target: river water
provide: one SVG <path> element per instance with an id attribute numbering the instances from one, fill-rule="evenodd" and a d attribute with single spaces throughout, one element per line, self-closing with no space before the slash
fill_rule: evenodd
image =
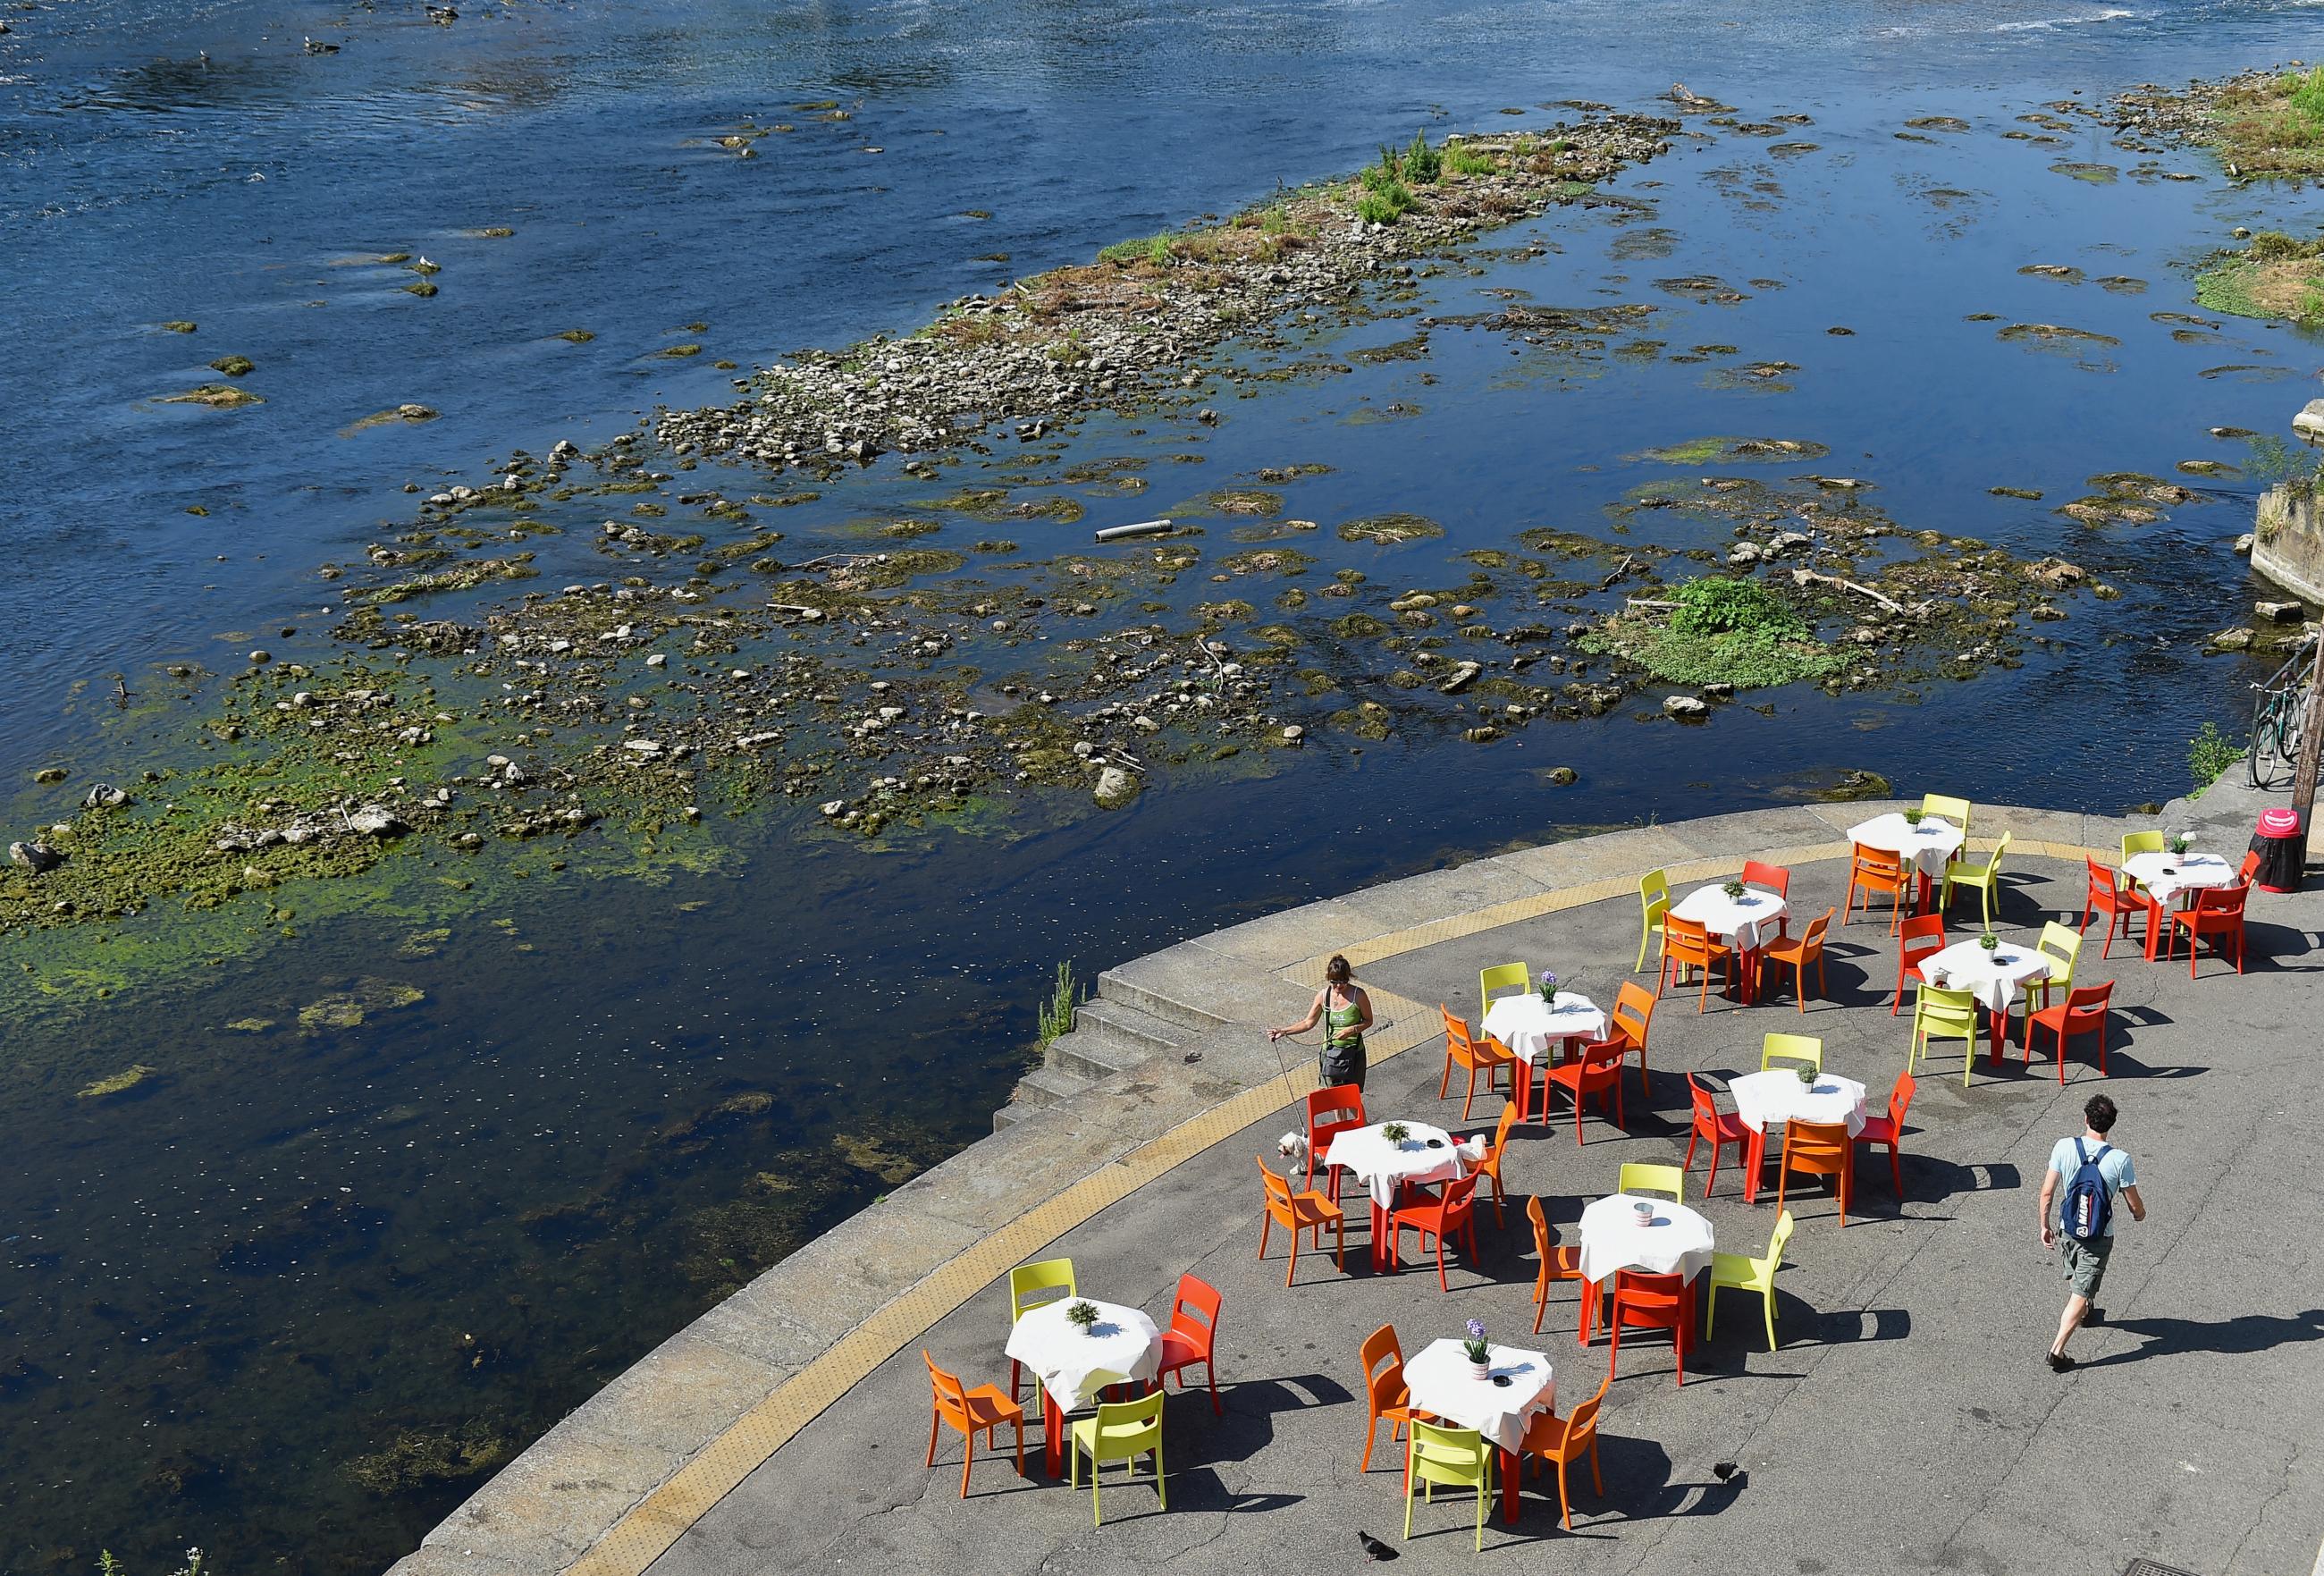
<path id="1" fill-rule="evenodd" d="M 114 993 L 34 999 L 0 1031 L 0 1307 L 1 1570 L 86 1571 L 107 1545 L 145 1576 L 191 1543 L 220 1551 L 229 1571 L 369 1571 L 408 1547 L 498 1460 L 723 1293 L 903 1176 L 975 1138 L 1024 1064 L 1033 1001 L 1058 959 L 1084 971 L 1285 903 L 1563 831 L 1777 802 L 1859 768 L 1994 800 L 2118 807 L 2183 790 L 2185 741 L 2206 718 L 2233 723 L 2247 665 L 2194 654 L 2254 594 L 2226 541 L 2248 523 L 2250 483 L 2225 479 L 2158 525 L 2089 530 L 2050 512 L 2093 474 L 2243 456 L 2212 425 L 2278 431 L 2316 376 L 2315 346 L 2290 331 L 2232 319 L 2194 327 L 2190 266 L 2237 225 L 2314 228 L 2312 198 L 2229 188 L 2198 154 L 2122 152 L 2084 119 L 2045 145 L 2003 136 L 2051 102 L 2309 53 L 2311 12 L 2291 4 L 1811 3 L 1757 11 L 1639 0 L 1528 5 L 478 4 L 438 26 L 416 5 L 35 3 L 0 13 L 0 359 L 20 479 L 0 526 L 0 770 L 16 823 L 60 813 L 28 774 L 51 760 L 122 770 L 102 696 L 175 659 L 209 664 L 317 617 L 315 571 L 408 522 L 406 486 L 473 481 L 513 447 L 601 439 L 660 404 L 727 397 L 721 368 L 922 323 L 943 300 L 1356 163 L 1414 132 L 1546 123 L 1559 99 L 1641 108 L 1677 79 L 1758 118 L 1795 112 L 1797 152 L 1715 132 L 1614 184 L 1650 209 L 1561 209 L 1517 232 L 1545 251 L 1430 287 L 1450 312 L 1510 288 L 1549 304 L 1653 300 L 1658 340 L 1798 364 L 1775 391 L 1692 360 L 1542 362 L 1487 334 L 1439 336 L 1426 360 L 1267 389 L 1202 434 L 1205 485 L 1287 462 L 1332 465 L 1296 493 L 1296 513 L 1425 512 L 1448 529 L 1425 562 L 1541 524 L 1602 535 L 1647 446 L 1722 432 L 1812 438 L 1899 521 L 2081 561 L 2124 593 L 2036 631 L 2021 667 L 1895 700 L 1791 692 L 1687 730 L 1614 714 L 1478 749 L 1452 741 L 1322 747 L 1240 775 L 1191 775 L 1102 820 L 1032 804 L 869 853 L 813 837 L 780 811 L 669 843 L 650 871 L 461 894 L 392 861 L 355 896 L 308 897 L 295 942 L 260 911 L 208 966 L 137 984 L 166 908 L 122 927 Z M 263 404 L 227 413 L 152 401 L 245 355 Z M 2002 342 L 1976 315 L 2074 325 L 2117 342 L 2061 355 Z M 784 522 L 804 539 L 899 495 L 876 470 Z M 745 161 L 714 144 L 745 118 L 795 124 Z M 81 1086 L 134 1062 L 156 1072 L 126 1099 L 80 1100 Z M 1733 282 L 1731 304 L 1681 300 L 1651 281 L 1700 274 Z M 408 295 L 393 251 L 440 263 L 435 298 Z M 40 969 L 57 942 L 0 942 L 0 964 Z M 347 429 L 406 401 L 441 419 Z M 2077 266 L 2089 283 L 2021 274 L 2029 263 Z"/>

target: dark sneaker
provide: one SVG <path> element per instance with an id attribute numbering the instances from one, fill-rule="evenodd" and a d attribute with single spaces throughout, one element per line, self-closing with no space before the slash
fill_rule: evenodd
<path id="1" fill-rule="evenodd" d="M 2057 1352 L 2045 1353 L 2045 1359 L 2052 1371 L 2061 1373 L 2070 1370 L 2077 1365 L 2074 1359 L 2065 1354 Z"/>
<path id="2" fill-rule="evenodd" d="M 2103 1309 L 2096 1305 L 2090 1305 L 2086 1310 L 2081 1322 L 2085 1327 L 2093 1327 L 2101 1325 L 2106 1322 Z"/>

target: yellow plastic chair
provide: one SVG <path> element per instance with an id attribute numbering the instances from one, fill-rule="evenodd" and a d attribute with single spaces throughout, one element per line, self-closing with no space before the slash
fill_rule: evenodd
<path id="1" fill-rule="evenodd" d="M 1167 1510 L 1162 1451 L 1162 1412 L 1166 1392 L 1158 1387 L 1139 1399 L 1121 1403 L 1101 1403 L 1094 1416 L 1073 1422 L 1069 1487 L 1077 1488 L 1079 1462 L 1084 1454 L 1091 1459 L 1093 1525 L 1102 1524 L 1099 1482 L 1101 1466 L 1112 1461 L 1126 1462 L 1131 1478 L 1135 1477 L 1135 1457 L 1150 1452 L 1154 1456 L 1158 1507 Z"/>
<path id="2" fill-rule="evenodd" d="M 1520 994 L 1531 990 L 1529 969 L 1523 962 L 1492 967 L 1480 971 L 1480 1034 L 1482 1018 L 1490 1007 L 1493 991 L 1514 987 Z"/>
<path id="3" fill-rule="evenodd" d="M 1623 1163 L 1618 1173 L 1618 1192 L 1633 1195 L 1644 1193 L 1667 1194 L 1674 1203 L 1683 1203 L 1684 1173 L 1679 1166 L 1647 1163 Z"/>
<path id="4" fill-rule="evenodd" d="M 1726 1252 L 1714 1252 L 1704 1310 L 1703 1332 L 1707 1340 L 1714 1329 L 1718 1293 L 1723 1289 L 1738 1289 L 1762 1294 L 1768 1351 L 1775 1350 L 1774 1281 L 1796 1224 L 1791 1211 L 1784 1209 L 1775 1223 L 1766 1257 L 1758 1258 Z"/>
<path id="5" fill-rule="evenodd" d="M 1997 880 L 2003 860 L 2012 842 L 2014 834 L 2005 831 L 1985 864 L 1979 866 L 1960 860 L 1949 861 L 1942 879 L 1938 907 L 1940 914 L 1949 914 L 1951 891 L 1957 886 L 1976 888 L 1979 891 L 1984 925 L 1988 930 L 1992 926 L 1994 905 L 1997 897 Z"/>
<path id="6" fill-rule="evenodd" d="M 1658 944 L 1663 935 L 1662 922 L 1671 905 L 1671 898 L 1667 877 L 1664 870 L 1656 869 L 1641 877 L 1639 886 L 1642 907 L 1642 931 L 1640 946 L 1634 972 L 1642 972 L 1650 944 Z"/>
<path id="7" fill-rule="evenodd" d="M 1788 1033 L 1771 1033 L 1765 1035 L 1760 1069 L 1767 1070 L 1781 1063 L 1805 1064 L 1821 1074 L 1823 1047 L 1821 1037 Z"/>
<path id="8" fill-rule="evenodd" d="M 1915 1071 L 1921 1059 L 1928 1055 L 1931 1042 L 1940 1039 L 1959 1039 L 1965 1042 L 1964 1087 L 1969 1086 L 1975 1062 L 1978 1030 L 1977 998 L 1969 991 L 1943 989 L 1923 984 L 1918 987 L 1907 1071 Z"/>
<path id="9" fill-rule="evenodd" d="M 2120 839 L 2121 858 L 2125 862 L 2135 854 L 2143 853 L 2163 853 L 2165 847 L 2165 835 L 2160 829 L 2125 833 Z"/>
<path id="10" fill-rule="evenodd" d="M 2051 960 L 2051 973 L 2043 980 L 2028 982 L 2025 988 L 2030 1000 L 2038 991 L 2042 1007 L 2048 1007 L 2052 991 L 2070 996 L 2083 940 L 2082 933 L 2052 920 L 2045 923 L 2036 945 L 2036 951 Z M 2029 1000 L 2028 1018 L 2033 1009 Z"/>
<path id="11" fill-rule="evenodd" d="M 1012 1324 L 1029 1309 L 1055 1300 L 1077 1296 L 1074 1265 L 1070 1258 L 1058 1258 L 1016 1267 L 1010 1273 L 1010 1298 Z M 1017 1399 L 1021 1392 L 1021 1363 L 1012 1359 L 1010 1399 Z M 1037 1397 L 1046 1416 L 1046 1388 L 1036 1380 Z"/>
<path id="12" fill-rule="evenodd" d="M 1477 1497 L 1475 1549 L 1481 1553 L 1482 1534 L 1492 1489 L 1494 1452 L 1476 1430 L 1443 1427 L 1415 1420 L 1411 1426 L 1405 1490 L 1406 1507 L 1404 1539 L 1410 1540 L 1413 1483 L 1420 1483 L 1424 1499 L 1433 1504 L 1433 1488 L 1438 1484 L 1474 1488 Z"/>
<path id="13" fill-rule="evenodd" d="M 1960 829 L 1965 842 L 1969 834 L 1970 803 L 1967 798 L 1934 794 L 1924 795 L 1920 807 L 1923 815 L 1936 816 L 1950 821 Z"/>

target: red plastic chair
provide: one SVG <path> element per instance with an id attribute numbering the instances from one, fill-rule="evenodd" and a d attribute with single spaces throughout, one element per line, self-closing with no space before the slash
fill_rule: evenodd
<path id="1" fill-rule="evenodd" d="M 1214 1415 L 1223 1415 L 1216 1387 L 1213 1359 L 1214 1341 L 1222 1298 L 1217 1289 L 1191 1274 L 1182 1276 L 1176 1293 L 1168 1328 L 1161 1334 L 1161 1361 L 1152 1386 L 1157 1389 L 1173 1372 L 1178 1375 L 1180 1388 L 1185 1389 L 1184 1369 L 1197 1363 L 1204 1366 Z"/>
<path id="2" fill-rule="evenodd" d="M 1837 1177 L 1839 1224 L 1843 1230 L 1852 1191 L 1853 1144 L 1843 1125 L 1788 1121 L 1779 1161 L 1776 1206 L 1779 1212 L 1784 1206 L 1788 1176 L 1795 1170 L 1809 1175 L 1831 1175 Z"/>
<path id="3" fill-rule="evenodd" d="M 1505 1227 L 1506 1221 L 1503 1207 L 1505 1197 L 1502 1170 L 1509 1135 L 1517 1119 L 1517 1108 L 1513 1101 L 1505 1104 L 1485 1157 L 1475 1165 L 1476 1175 L 1491 1182 L 1497 1224 Z"/>
<path id="4" fill-rule="evenodd" d="M 2240 865 L 2237 880 L 2239 883 L 2247 886 L 2254 880 L 2262 862 L 2261 856 L 2257 851 L 2248 851 Z"/>
<path id="5" fill-rule="evenodd" d="M 1618 1128 L 1626 1125 L 1622 1103 L 1621 1069 L 1630 1046 L 1627 1037 L 1614 1037 L 1593 1042 L 1584 1047 L 1581 1058 L 1545 1069 L 1545 1090 L 1565 1089 L 1572 1100 L 1577 1146 L 1582 1145 L 1582 1106 L 1588 1097 L 1611 1094 L 1616 1111 L 1615 1123 Z M 1545 1107 L 1549 1102 L 1545 1092 Z"/>
<path id="6" fill-rule="evenodd" d="M 1886 1115 L 1868 1115 L 1863 1129 L 1854 1138 L 1855 1144 L 1884 1144 L 1890 1152 L 1893 1188 L 1901 1202 L 1901 1137 L 1909 1108 L 1917 1087 L 1916 1078 L 1908 1071 L 1900 1074 L 1894 1087 Z"/>
<path id="7" fill-rule="evenodd" d="M 1900 928 L 1900 966 L 1895 995 L 1892 1002 L 1892 1017 L 1898 1015 L 1903 991 L 1908 982 L 1917 985 L 1927 983 L 1920 966 L 1927 958 L 1942 950 L 1946 945 L 1943 917 L 1938 914 L 1907 918 Z"/>
<path id="8" fill-rule="evenodd" d="M 1015 1428 L 1016 1472 L 1024 1477 L 1024 1414 L 1021 1405 L 989 1385 L 968 1388 L 956 1376 L 937 1367 L 925 1347 L 922 1352 L 931 1378 L 933 1402 L 931 1430 L 926 1464 L 933 1469 L 941 1430 L 947 1426 L 963 1434 L 965 1448 L 960 1498 L 966 1498 L 977 1433 L 983 1433 L 988 1452 L 998 1454 L 997 1427 L 1006 1424 Z"/>
<path id="9" fill-rule="evenodd" d="M 1788 889 L 1791 873 L 1788 868 L 1751 860 L 1745 862 L 1739 878 L 1746 885 L 1764 888 L 1774 891 L 1788 899 Z M 1788 916 L 1778 921 L 1778 935 L 1788 938 Z"/>
<path id="10" fill-rule="evenodd" d="M 1618 1364 L 1621 1331 L 1626 1326 L 1667 1329 L 1674 1336 L 1677 1384 L 1683 1386 L 1683 1362 L 1689 1345 L 1691 1300 L 1687 1280 L 1678 1274 L 1649 1274 L 1629 1269 L 1617 1271 L 1609 1321 L 1610 1339 L 1609 1376 Z"/>
<path id="11" fill-rule="evenodd" d="M 1364 1369 L 1369 1414 L 1367 1439 L 1359 1471 L 1367 1471 L 1379 1421 L 1390 1421 L 1392 1444 L 1413 1420 L 1434 1421 L 1434 1414 L 1410 1405 L 1409 1390 L 1404 1378 L 1404 1363 L 1398 1337 L 1393 1324 L 1385 1324 L 1363 1341 L 1359 1350 Z"/>
<path id="12" fill-rule="evenodd" d="M 1344 1274 L 1344 1214 L 1337 1200 L 1314 1191 L 1294 1193 L 1286 1177 L 1277 1175 L 1260 1157 L 1253 1157 L 1262 1175 L 1267 1196 L 1258 1257 L 1263 1261 L 1273 1227 L 1281 1223 L 1290 1233 L 1290 1252 L 1286 1281 L 1286 1288 L 1293 1284 L 1302 1230 L 1308 1230 L 1315 1251 L 1320 1251 L 1322 1225 L 1332 1224 L 1335 1233 L 1335 1261 L 1340 1271 Z"/>
<path id="13" fill-rule="evenodd" d="M 1305 1190 L 1314 1191 L 1315 1171 L 1336 1134 L 1370 1125 L 1365 1115 L 1361 1090 L 1354 1084 L 1321 1087 L 1307 1096 L 1307 1149 Z M 1326 1167 L 1332 1198 L 1339 1198 L 1341 1174 L 1350 1174 L 1346 1166 Z"/>
<path id="14" fill-rule="evenodd" d="M 2198 891 L 2192 908 L 2172 912 L 2165 959 L 2174 956 L 2177 941 L 2182 933 L 2188 937 L 2190 947 L 2190 978 L 2195 978 L 2201 938 L 2207 935 L 2218 938 L 2212 945 L 2223 954 L 2228 949 L 2222 943 L 2231 938 L 2237 974 L 2245 972 L 2245 909 L 2250 889 L 2247 885 L 2239 884 Z"/>
<path id="15" fill-rule="evenodd" d="M 2061 1086 L 2065 1083 L 2066 1042 L 2071 1035 L 2093 1033 L 2098 1037 L 2099 1063 L 2102 1077 L 2107 1074 L 2107 1028 L 2113 981 L 2100 985 L 2073 988 L 2064 1001 L 2027 1016 L 2023 1035 L 2024 1062 L 2029 1068 L 2033 1052 L 2032 1040 L 2036 1028 L 2048 1028 L 2057 1037 L 2059 1081 Z"/>
<path id="16" fill-rule="evenodd" d="M 1733 947 L 1711 936 L 1703 924 L 1666 914 L 1664 918 L 1664 954 L 1656 993 L 1658 998 L 1675 972 L 1686 969 L 1700 969 L 1702 977 L 1698 1012 L 1705 1010 L 1713 963 L 1726 959 L 1730 988 L 1735 982 L 1736 960 Z"/>
<path id="17" fill-rule="evenodd" d="M 1745 1164 L 1748 1145 L 1748 1130 L 1737 1114 L 1719 1111 L 1712 1092 L 1703 1085 L 1694 1073 L 1688 1074 L 1692 1106 L 1692 1125 L 1687 1154 L 1682 1170 L 1690 1170 L 1698 1142 L 1707 1139 L 1711 1143 L 1710 1175 L 1703 1190 L 1706 1197 L 1714 1185 L 1720 1146 L 1731 1143 L 1738 1148 L 1738 1165 Z"/>
<path id="18" fill-rule="evenodd" d="M 1446 1184 L 1437 1197 L 1397 1207 L 1391 1213 L 1389 1221 L 1395 1250 L 1400 1257 L 1401 1231 L 1410 1228 L 1422 1233 L 1423 1246 L 1434 1238 L 1440 1290 L 1449 1292 L 1444 1272 L 1443 1245 L 1446 1235 L 1456 1235 L 1464 1242 L 1471 1263 L 1480 1257 L 1475 1235 L 1473 1195 L 1480 1175 L 1475 1172 Z"/>
<path id="19" fill-rule="evenodd" d="M 2119 872 L 2086 855 L 2089 884 L 2085 915 L 2078 929 L 2085 931 L 2098 913 L 2108 916 L 2109 930 L 2102 947 L 2101 957 L 2106 957 L 2118 930 L 2126 941 L 2129 940 L 2133 917 L 2144 917 L 2152 929 L 2156 907 L 2143 894 L 2125 885 Z"/>
<path id="20" fill-rule="evenodd" d="M 1913 873 L 1900 853 L 1858 843 L 1851 845 L 1851 867 L 1843 911 L 1842 925 L 1852 922 L 1853 910 L 1859 890 L 1865 893 L 1865 906 L 1869 917 L 1872 895 L 1884 892 L 1892 896 L 1892 933 L 1904 917 Z"/>

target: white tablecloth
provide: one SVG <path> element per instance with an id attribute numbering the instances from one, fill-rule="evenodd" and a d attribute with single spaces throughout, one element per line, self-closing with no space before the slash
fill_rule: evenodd
<path id="1" fill-rule="evenodd" d="M 2048 977 L 2052 961 L 2034 948 L 2005 941 L 1989 953 L 1974 938 L 1950 945 L 1919 964 L 1923 978 L 1938 988 L 1971 991 L 1989 1011 L 2003 1012 L 2022 994 L 2025 982 Z"/>
<path id="2" fill-rule="evenodd" d="M 1554 1007 L 1544 1003 L 1536 992 L 1511 995 L 1493 1001 L 1483 1020 L 1483 1032 L 1497 1039 L 1528 1065 L 1543 1058 L 1553 1046 L 1573 1036 L 1593 1040 L 1606 1037 L 1607 1017 L 1588 997 L 1562 991 L 1555 995 Z"/>
<path id="3" fill-rule="evenodd" d="M 1397 1188 L 1403 1184 L 1425 1184 L 1460 1179 L 1474 1158 L 1456 1147 L 1448 1131 L 1426 1123 L 1406 1121 L 1408 1135 L 1400 1145 L 1391 1145 L 1382 1135 L 1382 1123 L 1336 1134 L 1323 1157 L 1328 1166 L 1345 1166 L 1370 1188 L 1374 1203 L 1386 1209 L 1393 1203 Z M 1429 1147 L 1430 1139 L 1438 1140 L 1438 1147 Z"/>
<path id="4" fill-rule="evenodd" d="M 1678 1273 L 1691 1279 L 1709 1267 L 1714 1248 L 1712 1229 L 1707 1220 L 1689 1207 L 1659 1199 L 1644 1200 L 1654 1205 L 1653 1224 L 1641 1224 L 1634 1207 L 1640 1200 L 1637 1196 L 1618 1194 L 1587 1205 L 1581 1217 L 1579 1269 L 1586 1282 L 1609 1282 L 1617 1270 L 1628 1268 L 1651 1273 Z"/>
<path id="5" fill-rule="evenodd" d="M 1463 1344 L 1457 1339 L 1439 1339 L 1407 1361 L 1403 1369 L 1412 1404 L 1457 1426 L 1477 1430 L 1489 1442 L 1512 1452 L 1519 1448 L 1531 1417 L 1554 1407 L 1554 1385 L 1551 1364 L 1544 1352 L 1488 1345 L 1492 1375 L 1511 1380 L 1506 1387 L 1474 1378 Z"/>
<path id="6" fill-rule="evenodd" d="M 1731 940 L 1740 951 L 1754 950 L 1773 935 L 1775 924 L 1789 915 L 1787 901 L 1781 896 L 1766 889 L 1748 887 L 1739 899 L 1727 896 L 1722 884 L 1697 889 L 1677 903 L 1669 912 L 1676 917 L 1702 924 L 1713 936 Z"/>
<path id="7" fill-rule="evenodd" d="M 1905 855 L 1923 876 L 1941 877 L 1946 864 L 1958 854 L 1964 842 L 1962 831 L 1948 820 L 1933 816 L 1924 816 L 1915 829 L 1900 812 L 1891 812 L 1850 828 L 1848 834 L 1851 841 L 1869 847 Z"/>
<path id="8" fill-rule="evenodd" d="M 1161 1339 L 1154 1321 L 1139 1309 L 1067 1296 L 1030 1308 L 1015 1323 L 1004 1348 L 1004 1354 L 1037 1373 L 1050 1396 L 1067 1412 L 1086 1405 L 1109 1384 L 1152 1379 L 1159 1370 Z M 1100 1314 L 1087 1334 L 1065 1317 L 1065 1309 L 1077 1300 L 1091 1301 Z"/>
<path id="9" fill-rule="evenodd" d="M 1833 1074 L 1821 1074 L 1812 1085 L 1803 1084 L 1792 1067 L 1776 1067 L 1735 1078 L 1729 1083 L 1738 1118 L 1748 1129 L 1763 1132 L 1767 1125 L 1796 1120 L 1812 1123 L 1843 1125 L 1851 1138 L 1859 1133 L 1865 1125 L 1867 1089 L 1861 1083 Z"/>
<path id="10" fill-rule="evenodd" d="M 2218 855 L 2191 853 L 2183 858 L 2162 852 L 2145 852 L 2134 855 L 2122 865 L 2123 871 L 2145 889 L 2159 902 L 2168 906 L 2182 892 L 2230 885 L 2237 877 L 2237 869 Z"/>

